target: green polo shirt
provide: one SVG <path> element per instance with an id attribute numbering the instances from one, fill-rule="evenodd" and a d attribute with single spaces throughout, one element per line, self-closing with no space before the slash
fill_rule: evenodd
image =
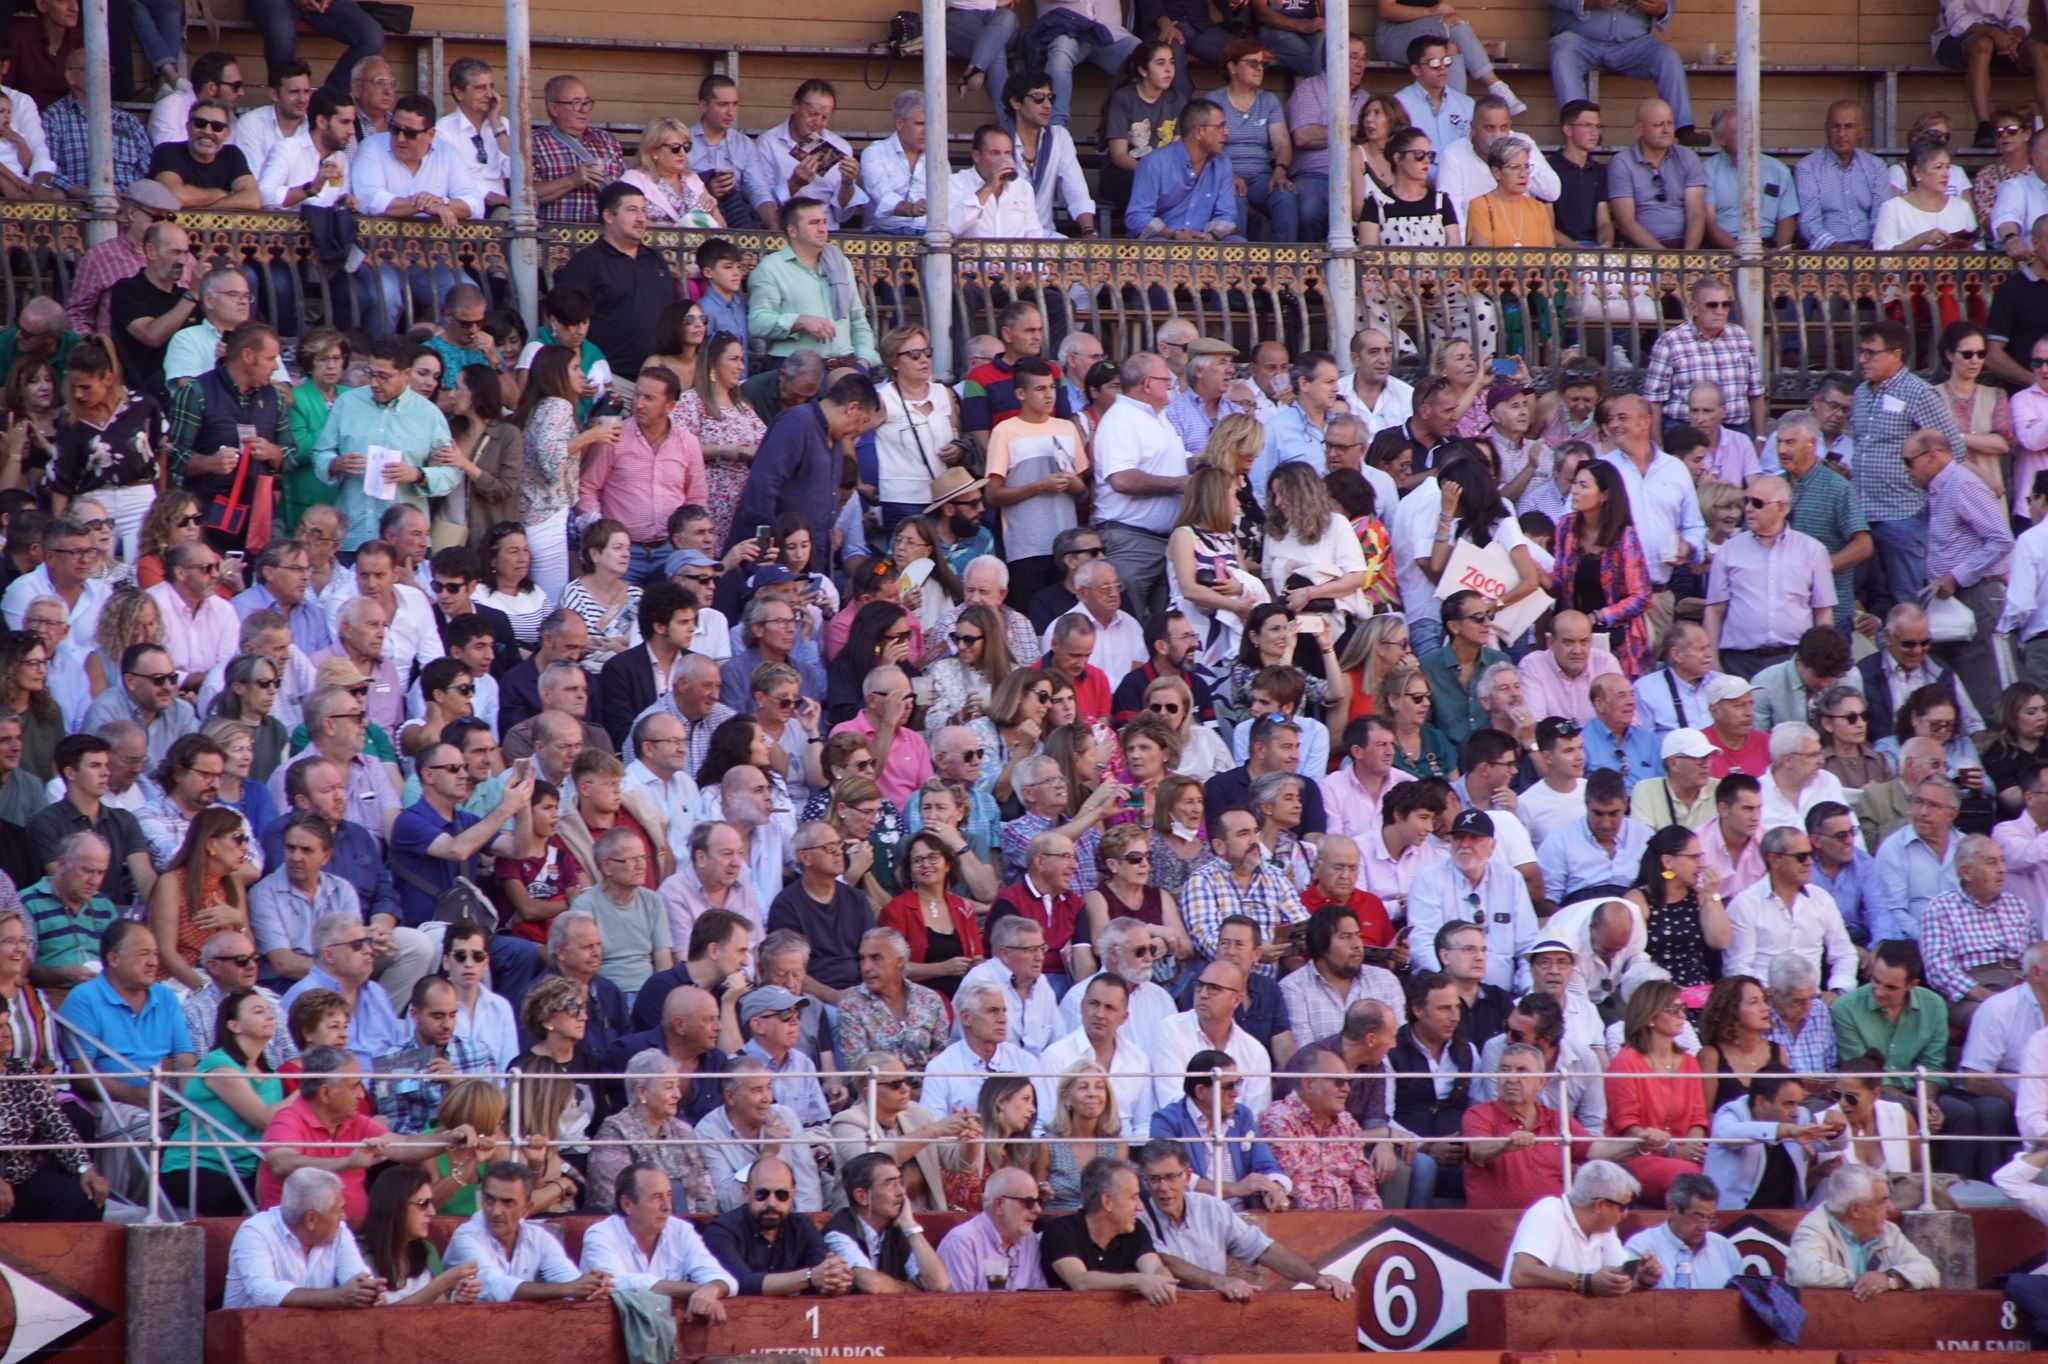
<path id="1" fill-rule="evenodd" d="M 1818 540 L 1831 555 L 1844 549 L 1854 535 L 1870 530 L 1848 479 L 1818 460 L 1803 478 L 1790 479 L 1793 503 L 1791 522 L 1793 528 Z M 1852 625 L 1853 569 L 1841 569 L 1833 573 L 1837 599 L 1835 622 L 1838 629 L 1846 633 Z"/>
<path id="2" fill-rule="evenodd" d="M 1845 1060 L 1873 1051 L 1881 1054 L 1886 1070 L 1911 1071 L 1922 1066 L 1935 1073 L 1946 1069 L 1949 1024 L 1948 1004 L 1935 992 L 1923 986 L 1915 986 L 1895 1025 L 1876 1004 L 1871 985 L 1865 984 L 1838 997 L 1831 1010 L 1839 1057 Z M 1946 1082 L 1930 1078 L 1929 1085 L 1939 1087 Z"/>

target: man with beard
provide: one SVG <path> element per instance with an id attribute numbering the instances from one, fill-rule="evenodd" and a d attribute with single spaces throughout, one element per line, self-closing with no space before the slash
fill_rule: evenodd
<path id="1" fill-rule="evenodd" d="M 1458 815 L 1450 828 L 1451 858 L 1422 870 L 1415 879 L 1408 906 L 1415 967 L 1426 972 L 1440 969 L 1434 939 L 1439 928 L 1461 917 L 1481 926 L 1486 937 L 1490 962 L 1485 979 L 1500 989 L 1527 989 L 1529 982 L 1524 956 L 1539 930 L 1526 884 L 1516 872 L 1493 862 L 1494 825 L 1487 813 L 1469 808 Z"/>

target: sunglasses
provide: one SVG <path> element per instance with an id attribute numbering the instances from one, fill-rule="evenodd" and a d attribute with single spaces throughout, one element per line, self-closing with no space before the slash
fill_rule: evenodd
<path id="1" fill-rule="evenodd" d="M 1051 700 L 1051 691 L 1042 689 L 1033 689 L 1029 694 L 1041 704 L 1049 704 Z"/>
<path id="2" fill-rule="evenodd" d="M 905 1076 L 892 1079 L 880 1080 L 876 1082 L 879 1087 L 898 1092 L 907 1091 L 910 1087 L 910 1081 Z"/>
<path id="3" fill-rule="evenodd" d="M 392 135 L 397 138 L 409 140 L 429 135 L 433 130 L 427 127 L 413 128 L 400 127 L 394 124 L 391 129 Z"/>
<path id="4" fill-rule="evenodd" d="M 1148 865 L 1151 859 L 1148 852 L 1139 851 L 1123 855 L 1119 860 L 1126 865 Z M 1139 952 L 1133 951 L 1132 956 L 1143 955 Z"/>
<path id="5" fill-rule="evenodd" d="M 998 1198 L 1016 1202 L 1023 1206 L 1035 1209 L 1042 1208 L 1043 1204 L 1042 1198 L 1037 1195 L 1024 1196 L 1008 1195 L 997 1195 Z"/>
<path id="6" fill-rule="evenodd" d="M 1986 349 L 1966 350 L 1959 349 L 1953 353 L 1955 358 L 1961 360 L 1974 360 L 1986 358 L 1987 353 Z"/>
<path id="7" fill-rule="evenodd" d="M 480 965 L 488 962 L 488 952 L 481 949 L 456 949 L 449 952 L 450 959 L 459 964 L 471 964 Z"/>
<path id="8" fill-rule="evenodd" d="M 978 634 L 964 634 L 957 632 L 952 632 L 949 637 L 955 645 L 975 645 L 981 643 L 984 637 Z"/>
<path id="9" fill-rule="evenodd" d="M 175 685 L 178 680 L 178 676 L 175 672 L 169 673 L 150 674 L 137 672 L 128 672 L 127 676 L 139 678 L 156 687 L 167 687 Z"/>
<path id="10" fill-rule="evenodd" d="M 97 518 L 90 520 L 83 521 L 79 523 L 84 529 L 91 532 L 113 529 L 116 523 L 110 518 Z"/>
<path id="11" fill-rule="evenodd" d="M 190 122 L 190 126 L 195 130 L 201 131 L 222 132 L 227 131 L 230 125 L 224 121 L 209 119 L 193 118 Z"/>
<path id="12" fill-rule="evenodd" d="M 458 683 L 447 689 L 466 697 L 473 696 L 476 689 L 473 683 Z"/>
<path id="13" fill-rule="evenodd" d="M 195 528 L 203 525 L 203 518 L 197 514 L 190 514 L 179 519 L 176 524 L 181 528 Z"/>
<path id="14" fill-rule="evenodd" d="M 463 591 L 468 586 L 464 581 L 446 581 L 435 579 L 432 584 L 434 592 L 438 595 L 458 593 Z"/>
<path id="15" fill-rule="evenodd" d="M 452 773 L 462 773 L 465 769 L 465 764 L 458 762 L 445 764 L 421 764 L 422 770 Z"/>
<path id="16" fill-rule="evenodd" d="M 907 348 L 898 351 L 898 357 L 903 359 L 918 360 L 930 359 L 934 353 L 931 347 L 923 347 L 921 348 Z"/>
<path id="17" fill-rule="evenodd" d="M 1828 717 L 1847 723 L 1864 723 L 1867 719 L 1867 711 L 1860 711 L 1834 713 Z"/>
<path id="18" fill-rule="evenodd" d="M 771 1200 L 781 1203 L 791 1202 L 792 1190 L 784 1188 L 760 1188 L 752 1191 L 752 1200 L 757 1203 L 766 1203 Z"/>
<path id="19" fill-rule="evenodd" d="M 370 953 L 373 949 L 374 945 L 372 937 L 365 936 L 360 938 L 340 941 L 330 945 L 365 953 Z"/>
<path id="20" fill-rule="evenodd" d="M 1179 715 L 1182 709 L 1178 703 L 1150 703 L 1148 708 L 1154 713 L 1170 715 Z"/>
<path id="21" fill-rule="evenodd" d="M 213 957 L 211 961 L 228 963 L 238 968 L 245 969 L 257 963 L 259 959 L 258 955 L 253 953 L 244 954 L 224 954 Z"/>

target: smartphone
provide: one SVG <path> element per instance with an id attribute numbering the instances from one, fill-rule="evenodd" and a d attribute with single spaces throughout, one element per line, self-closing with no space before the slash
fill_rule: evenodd
<path id="1" fill-rule="evenodd" d="M 1619 1268 L 1620 1272 L 1632 1279 L 1636 1277 L 1644 1262 L 1640 1256 L 1626 1261 Z"/>
<path id="2" fill-rule="evenodd" d="M 246 555 L 244 551 L 236 550 L 230 550 L 223 553 L 224 560 L 232 562 L 239 566 L 245 563 Z"/>
<path id="3" fill-rule="evenodd" d="M 771 543 L 772 527 L 768 524 L 763 523 L 756 526 L 756 539 L 760 552 L 764 556 L 770 551 Z"/>
<path id="4" fill-rule="evenodd" d="M 1127 796 L 1123 803 L 1125 810 L 1134 814 L 1142 813 L 1144 803 L 1143 791 L 1137 791 Z"/>
<path id="5" fill-rule="evenodd" d="M 1216 569 L 1205 567 L 1196 569 L 1195 580 L 1197 585 L 1214 588 L 1218 581 L 1218 575 Z"/>
<path id="6" fill-rule="evenodd" d="M 1493 375 L 1500 378 L 1512 378 L 1518 375 L 1520 367 L 1517 361 L 1513 359 L 1496 359 L 1491 362 L 1490 369 Z"/>

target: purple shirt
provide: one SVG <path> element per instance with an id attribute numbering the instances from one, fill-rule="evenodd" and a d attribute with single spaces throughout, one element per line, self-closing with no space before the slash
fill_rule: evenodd
<path id="1" fill-rule="evenodd" d="M 949 1277 L 951 1292 L 987 1292 L 987 1274 L 992 1267 L 1007 1266 L 1008 1291 L 1047 1288 L 1039 1260 L 1038 1233 L 1030 1231 L 1005 1252 L 996 1229 L 985 1212 L 952 1228 L 935 1250 Z"/>
<path id="2" fill-rule="evenodd" d="M 1930 481 L 1926 491 L 1928 510 L 1927 572 L 1931 578 L 1950 573 L 1959 587 L 1967 588 L 1987 578 L 2007 576 L 2014 542 L 2009 522 L 1998 499 L 1982 481 L 1962 468 L 1960 460 L 1953 461 Z"/>
<path id="3" fill-rule="evenodd" d="M 1286 101 L 1285 112 L 1290 132 L 1309 126 L 1329 127 L 1329 88 L 1327 75 L 1318 75 L 1300 81 Z M 1329 174 L 1329 153 L 1327 141 L 1323 148 L 1297 151 L 1292 164 L 1293 176 Z M 1363 89 L 1353 89 L 1350 98 L 1349 126 L 1355 128 L 1369 93 Z"/>
<path id="4" fill-rule="evenodd" d="M 1830 557 L 1818 540 L 1788 527 L 1768 544 L 1748 530 L 1733 536 L 1714 557 L 1705 599 L 1709 606 L 1722 603 L 1728 610 L 1721 630 L 1721 647 L 1738 650 L 1796 645 L 1801 635 L 1815 624 L 1814 610 L 1825 608 L 1831 612 L 1836 600 Z"/>

